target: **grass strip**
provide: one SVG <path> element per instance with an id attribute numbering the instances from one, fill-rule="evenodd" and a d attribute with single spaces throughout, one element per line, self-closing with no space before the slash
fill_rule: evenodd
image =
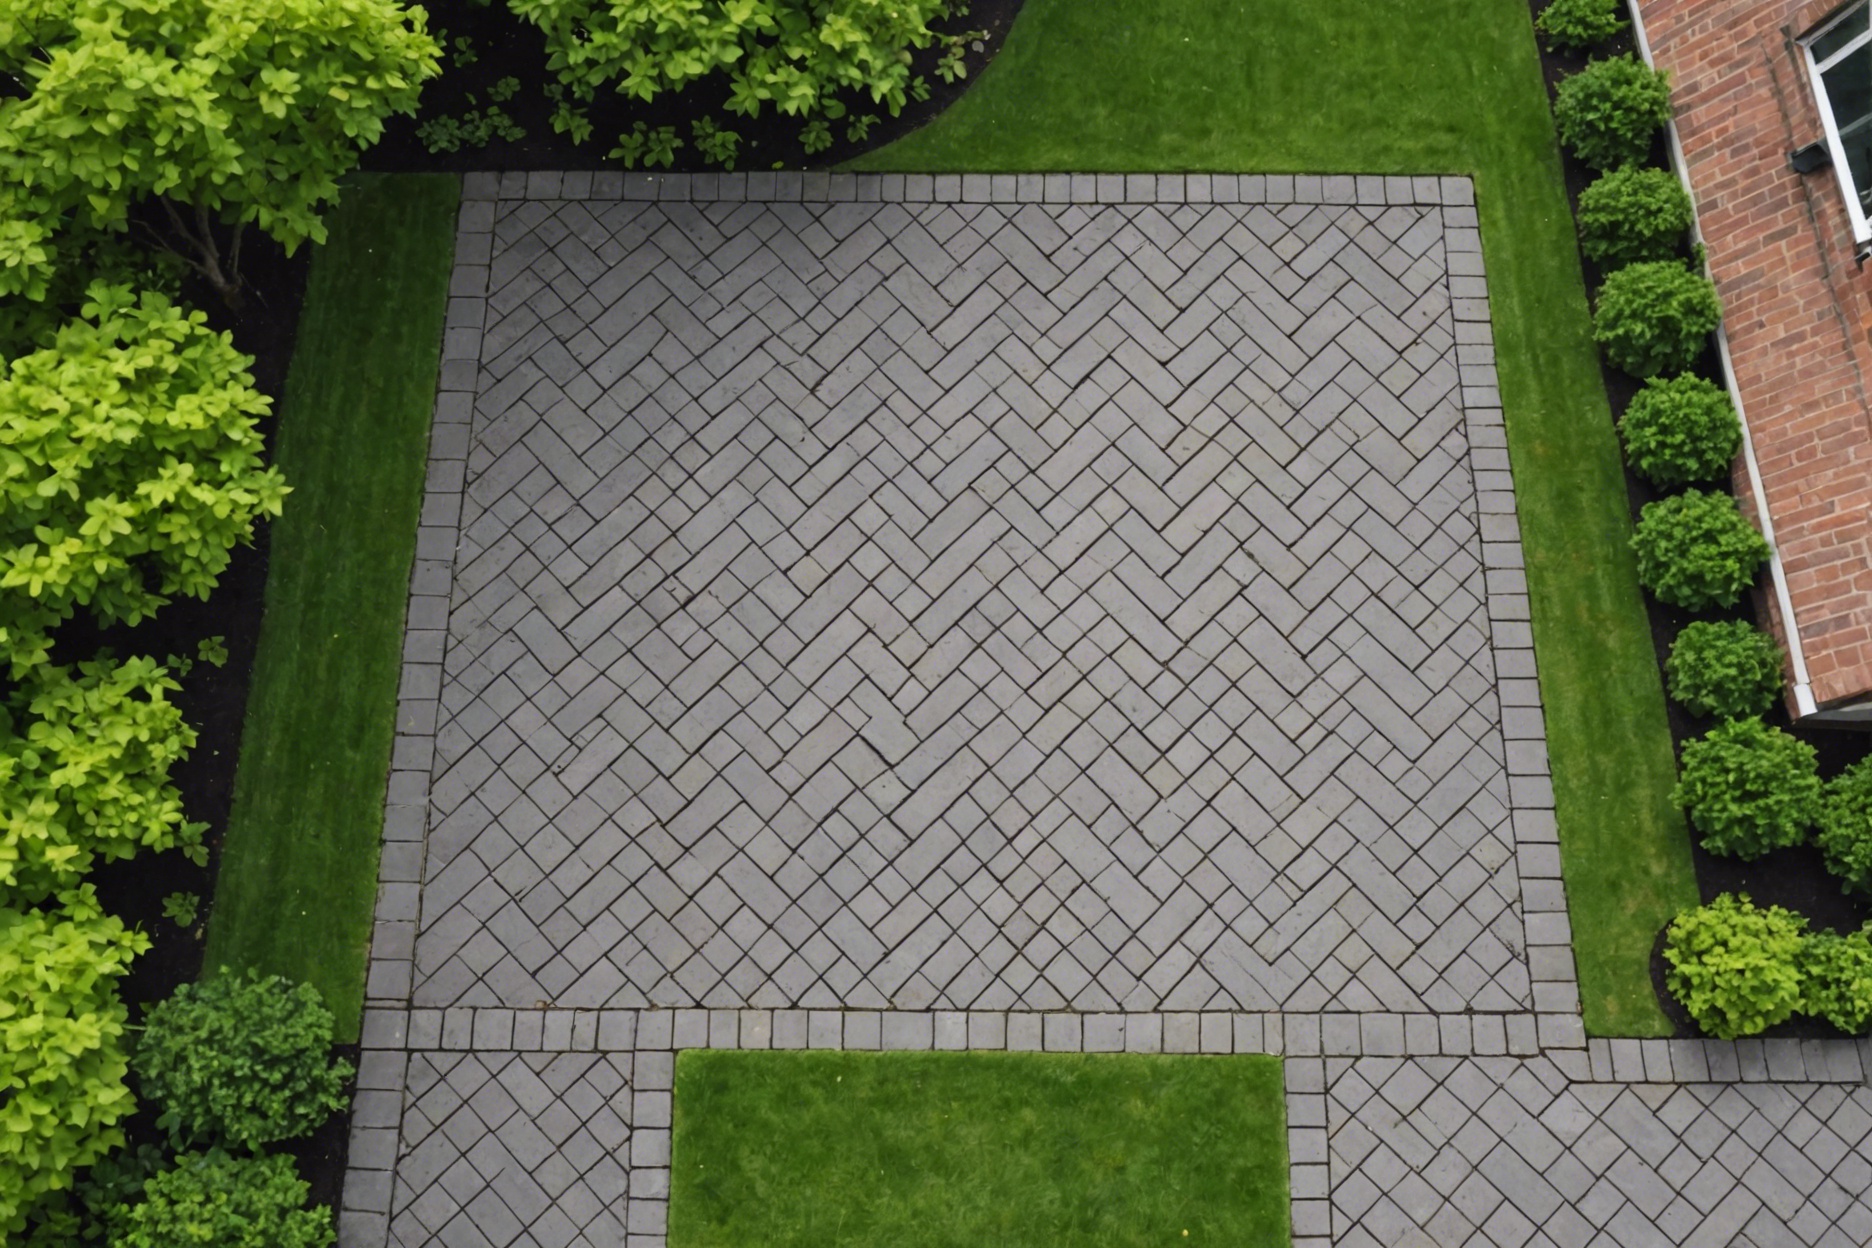
<path id="1" fill-rule="evenodd" d="M 1476 179 L 1511 457 L 1514 466 L 1568 892 L 1587 1028 L 1596 1034 L 1663 1035 L 1670 1030 L 1649 984 L 1649 952 L 1657 929 L 1698 898 L 1684 824 L 1667 797 L 1675 776 L 1661 687 L 1631 558 L 1619 453 L 1590 337 L 1588 309 L 1527 7 L 1521 0 L 1417 0 L 1378 7 L 1338 0 L 1296 6 L 1271 0 L 1028 0 L 1002 51 L 967 95 L 927 127 L 858 161 L 859 169 L 926 171 L 1200 171 L 1469 174 Z"/>
<path id="2" fill-rule="evenodd" d="M 1285 1248 L 1289 1241 L 1287 1159 L 1281 1062 L 1277 1058 L 988 1053 L 749 1052 L 688 1050 L 678 1057 L 675 1084 L 669 1240 L 672 1248 L 836 1248 L 841 1245 L 910 1248 L 986 1243 L 1008 1248 L 1228 1245 L 1232 1248 Z"/>
<path id="3" fill-rule="evenodd" d="M 358 176 L 330 217 L 330 241 L 314 256 L 275 441 L 275 457 L 294 490 L 272 532 L 266 602 L 230 816 L 209 927 L 205 966 L 252 967 L 316 984 L 337 1016 L 340 1041 L 356 1040 L 363 997 L 409 580 L 422 495 L 460 187 L 454 175 Z"/>

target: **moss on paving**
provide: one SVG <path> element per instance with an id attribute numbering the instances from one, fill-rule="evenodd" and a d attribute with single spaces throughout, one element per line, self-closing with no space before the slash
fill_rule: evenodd
<path id="1" fill-rule="evenodd" d="M 672 1248 L 809 1248 L 995 1245 L 999 1248 L 1117 1248 L 1135 1245 L 1226 1245 L 1230 1248 L 1285 1248 L 1289 1241 L 1287 1156 L 1281 1064 L 1278 1058 L 986 1053 L 747 1052 L 691 1050 L 679 1055 L 675 1082 L 669 1241 Z"/>
<path id="2" fill-rule="evenodd" d="M 206 966 L 252 967 L 315 983 L 337 1014 L 340 1041 L 356 1039 L 364 988 L 409 580 L 420 508 L 460 185 L 453 175 L 359 177 L 330 218 L 331 239 L 314 257 L 275 440 L 276 459 L 294 490 L 272 532 L 269 581 L 233 803 L 209 927 Z"/>
<path id="3" fill-rule="evenodd" d="M 1509 441 L 1519 503 L 1568 890 L 1587 1026 L 1594 1034 L 1667 1035 L 1649 980 L 1649 951 L 1658 929 L 1697 896 L 1684 824 L 1667 797 L 1675 778 L 1662 693 L 1634 571 L 1619 454 L 1589 332 L 1588 310 L 1527 8 L 1521 0 L 1414 0 L 1382 6 L 1327 0 L 1298 6 L 1269 0 L 1028 0 L 1001 53 L 967 95 L 929 126 L 857 162 L 870 170 L 1464 173 L 1476 178 Z"/>

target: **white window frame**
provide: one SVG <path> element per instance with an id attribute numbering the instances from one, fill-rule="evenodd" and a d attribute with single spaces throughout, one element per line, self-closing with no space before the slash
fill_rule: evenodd
<path id="1" fill-rule="evenodd" d="M 1862 54 L 1872 39 L 1872 16 L 1865 11 L 1872 0 L 1861 0 L 1849 5 L 1800 40 L 1818 103 L 1826 140 L 1849 217 L 1855 242 L 1861 244 L 1872 243 L 1872 228 L 1860 196 L 1872 192 L 1872 186 L 1858 187 L 1854 181 L 1823 78 L 1824 73 L 1851 55 Z M 1866 30 L 1821 62 L 1814 59 L 1813 44 L 1837 26 L 1856 17 L 1869 23 Z"/>

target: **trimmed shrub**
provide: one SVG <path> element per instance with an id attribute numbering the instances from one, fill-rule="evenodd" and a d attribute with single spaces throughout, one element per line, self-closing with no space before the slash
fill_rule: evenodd
<path id="1" fill-rule="evenodd" d="M 1595 263 L 1607 269 L 1635 263 L 1672 259 L 1694 220 L 1692 202 L 1674 173 L 1660 169 L 1623 167 L 1602 174 L 1581 193 L 1577 217 L 1582 252 Z"/>
<path id="2" fill-rule="evenodd" d="M 1750 585 L 1770 554 L 1766 541 L 1740 513 L 1733 498 L 1723 493 L 1688 490 L 1683 494 L 1644 505 L 1632 539 L 1640 582 L 1663 602 L 1695 611 L 1732 606 Z"/>
<path id="3" fill-rule="evenodd" d="M 224 973 L 199 983 L 185 986 L 150 1010 L 132 1061 L 143 1094 L 161 1110 L 158 1124 L 168 1129 L 177 1146 L 218 1141 L 250 1148 L 310 1133 L 343 1105 L 342 1087 L 353 1071 L 348 1063 L 330 1061 L 333 1019 L 310 984 L 291 985 L 280 977 Z"/>
<path id="4" fill-rule="evenodd" d="M 1844 935 L 1817 931 L 1807 937 L 1799 963 L 1804 981 L 1802 1011 L 1828 1022 L 1848 1033 L 1861 1033 L 1872 1020 L 1872 936 L 1864 930 Z"/>
<path id="5" fill-rule="evenodd" d="M 1790 1017 L 1803 1003 L 1801 963 L 1807 921 L 1780 907 L 1757 908 L 1746 895 L 1723 894 L 1710 904 L 1680 913 L 1668 929 L 1663 955 L 1669 967 L 1665 986 L 1706 1033 L 1722 1040 L 1757 1034 Z"/>
<path id="6" fill-rule="evenodd" d="M 1545 39 L 1548 46 L 1572 49 L 1584 49 L 1609 39 L 1625 29 L 1627 21 L 1618 0 L 1554 0 L 1541 11 L 1535 23 L 1536 29 Z"/>
<path id="7" fill-rule="evenodd" d="M 1633 54 L 1594 61 L 1559 84 L 1553 107 L 1556 124 L 1562 142 L 1588 167 L 1603 170 L 1640 162 L 1648 155 L 1654 135 L 1671 120 L 1669 74 L 1650 68 Z"/>
<path id="8" fill-rule="evenodd" d="M 203 1248 L 326 1248 L 336 1237 L 328 1207 L 305 1208 L 310 1186 L 297 1176 L 290 1156 L 237 1157 L 218 1151 L 180 1155 L 174 1168 L 151 1176 L 143 1184 L 141 1200 L 125 1209 L 112 1228 L 109 1248 L 178 1248 L 183 1245 L 199 1245 Z"/>
<path id="9" fill-rule="evenodd" d="M 1658 485 L 1668 488 L 1725 477 L 1741 445 L 1742 436 L 1739 422 L 1726 390 L 1690 373 L 1666 379 L 1652 377 L 1634 397 L 1620 424 L 1629 460 L 1636 471 Z"/>
<path id="10" fill-rule="evenodd" d="M 1819 812 L 1821 790 L 1815 748 L 1781 730 L 1754 718 L 1727 721 L 1683 747 L 1680 780 L 1671 795 L 1702 835 L 1702 845 L 1713 853 L 1753 860 L 1774 849 L 1801 844 Z"/>
<path id="11" fill-rule="evenodd" d="M 136 1109 L 125 1080 L 127 1067 L 121 1046 L 127 1012 L 116 993 L 116 980 L 128 970 L 131 958 L 149 948 L 149 939 L 103 913 L 88 885 L 65 894 L 61 911 L 0 910 L 0 1234 L 15 1236 L 25 1229 L 27 1211 L 46 1196 L 71 1188 L 75 1170 L 91 1165 L 125 1142 L 116 1124 Z"/>
<path id="12" fill-rule="evenodd" d="M 1761 715 L 1771 707 L 1783 688 L 1782 653 L 1773 636 L 1746 621 L 1698 622 L 1687 624 L 1674 641 L 1665 667 L 1670 695 L 1694 714 L 1730 719 Z"/>
<path id="13" fill-rule="evenodd" d="M 1631 264 L 1608 275 L 1599 293 L 1594 314 L 1594 338 L 1614 366 L 1635 377 L 1646 378 L 1686 370 L 1703 351 L 1708 335 L 1718 327 L 1723 312 L 1716 290 L 1709 280 L 1675 260 Z"/>
<path id="14" fill-rule="evenodd" d="M 1828 870 L 1841 879 L 1845 890 L 1872 894 L 1872 756 L 1853 764 L 1825 784 L 1817 820 L 1816 840 L 1823 853 Z"/>

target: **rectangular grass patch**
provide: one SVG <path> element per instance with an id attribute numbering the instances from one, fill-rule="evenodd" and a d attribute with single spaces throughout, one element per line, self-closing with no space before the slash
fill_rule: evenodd
<path id="1" fill-rule="evenodd" d="M 1231 1248 L 1283 1248 L 1291 1242 L 1282 1072 L 1279 1058 L 985 1053 L 749 1052 L 690 1050 L 678 1056 L 675 1081 L 669 1242 L 672 1248 L 836 1248 L 841 1245 L 1127 1248 L 1133 1245 L 1227 1245 Z"/>
<path id="2" fill-rule="evenodd" d="M 293 491 L 272 531 L 266 602 L 230 816 L 209 927 L 205 966 L 251 967 L 314 983 L 337 1015 L 340 1040 L 356 1040 L 363 997 L 408 593 L 423 487 L 460 190 L 454 175 L 362 176 L 346 186 L 340 207 L 329 215 L 330 241 L 314 256 L 275 441 L 275 457 Z"/>

